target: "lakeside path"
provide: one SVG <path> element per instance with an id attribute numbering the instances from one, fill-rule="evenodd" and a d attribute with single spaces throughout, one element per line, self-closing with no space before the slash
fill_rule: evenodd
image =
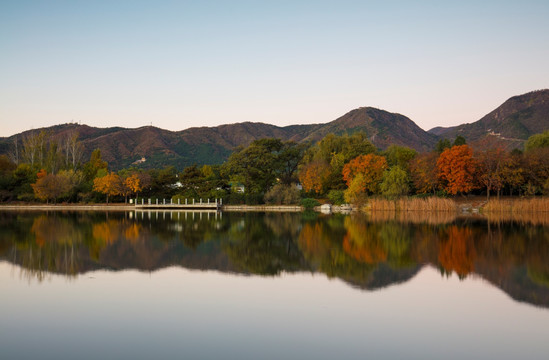
<path id="1" fill-rule="evenodd" d="M 126 211 L 141 210 L 133 205 L 121 204 L 69 204 L 52 204 L 48 205 L 42 204 L 37 204 L 13 205 L 8 204 L 4 205 L 0 205 L 0 211 L 4 210 L 35 211 L 112 211 Z M 258 212 L 298 212 L 304 209 L 300 206 L 271 206 L 259 205 L 255 206 L 245 205 L 224 205 L 221 209 L 222 211 L 247 212 L 257 211 Z M 173 208 L 160 206 L 154 209 L 156 211 L 199 211 L 201 210 L 183 209 L 177 209 Z"/>
<path id="2" fill-rule="evenodd" d="M 54 204 L 47 205 L 41 204 L 37 204 L 35 205 L 0 205 L 0 211 L 5 210 L 35 210 L 39 211 L 52 210 L 59 210 L 82 211 L 124 211 L 135 210 L 135 205 L 117 204 L 112 204 L 108 205 L 104 204 L 95 204 L 91 205 L 79 204 Z"/>

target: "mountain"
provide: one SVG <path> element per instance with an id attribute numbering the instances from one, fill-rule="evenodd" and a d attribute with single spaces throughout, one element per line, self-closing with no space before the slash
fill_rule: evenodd
<path id="1" fill-rule="evenodd" d="M 333 121 L 326 124 L 296 125 L 281 127 L 269 124 L 248 122 L 209 127 L 195 127 L 175 132 L 148 126 L 133 129 L 117 127 L 107 128 L 96 128 L 85 125 L 71 124 L 58 125 L 33 131 L 45 130 L 51 137 L 59 141 L 72 132 L 77 132 L 84 148 L 84 159 L 88 159 L 94 149 L 101 148 L 102 156 L 114 170 L 126 167 L 136 163 L 140 166 L 149 168 L 173 165 L 180 169 L 191 164 L 219 164 L 226 160 L 232 151 L 239 145 L 246 146 L 256 139 L 275 137 L 287 141 L 318 141 L 329 133 L 342 134 L 363 131 L 377 147 L 384 149 L 391 144 L 396 144 L 410 147 L 420 151 L 431 149 L 437 140 L 436 136 L 429 134 L 420 128 L 411 120 L 403 115 L 390 113 L 382 110 L 367 107 L 354 110 Z M 16 137 L 20 140 L 32 132 L 28 131 L 8 138 L 0 138 L 0 154 L 8 153 Z M 143 157 L 146 162 L 140 162 Z"/>
<path id="2" fill-rule="evenodd" d="M 419 151 L 424 151 L 431 150 L 437 141 L 437 137 L 424 131 L 411 120 L 405 116 L 369 107 L 362 107 L 351 111 L 339 118 L 312 131 L 304 140 L 318 141 L 329 133 L 340 134 L 361 131 L 365 132 L 370 140 L 379 148 L 384 149 L 392 144 L 411 147 Z"/>
<path id="3" fill-rule="evenodd" d="M 453 139 L 459 135 L 463 136 L 466 140 L 474 146 L 485 147 L 500 145 L 510 149 L 523 147 L 524 143 L 531 135 L 543 132 L 549 128 L 549 89 L 545 89 L 528 93 L 510 98 L 497 108 L 476 122 L 452 127 L 435 127 L 427 132 L 441 138 Z"/>
<path id="4" fill-rule="evenodd" d="M 437 127 L 426 132 L 405 116 L 370 107 L 357 108 L 334 120 L 324 124 L 294 125 L 282 127 L 268 124 L 247 122 L 223 125 L 215 127 L 195 127 L 176 132 L 149 126 L 131 129 L 122 127 L 98 128 L 75 124 L 58 125 L 33 131 L 44 130 L 55 139 L 60 140 L 72 132 L 77 132 L 84 148 L 84 159 L 88 159 L 94 149 L 101 149 L 103 158 L 109 163 L 111 169 L 116 170 L 135 164 L 140 167 L 155 168 L 172 165 L 179 169 L 192 164 L 219 164 L 226 160 L 232 151 L 239 145 L 245 146 L 258 139 L 271 137 L 299 142 L 304 141 L 316 142 L 328 134 L 350 134 L 360 131 L 365 132 L 370 140 L 380 149 L 384 149 L 393 144 L 410 147 L 420 152 L 432 150 L 439 139 L 444 138 L 453 139 L 458 135 L 465 137 L 467 142 L 477 147 L 505 146 L 507 149 L 522 148 L 526 139 L 532 135 L 549 129 L 549 90 L 540 90 L 511 98 L 496 109 L 476 122 L 452 127 Z M 19 141 L 32 131 L 28 131 L 6 138 L 0 138 L 0 154 L 8 154 L 16 137 Z"/>

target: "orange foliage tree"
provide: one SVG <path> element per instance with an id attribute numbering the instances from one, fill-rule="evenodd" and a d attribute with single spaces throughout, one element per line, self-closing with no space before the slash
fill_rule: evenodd
<path id="1" fill-rule="evenodd" d="M 68 177 L 62 175 L 46 174 L 44 170 L 42 170 L 37 174 L 38 178 L 35 184 L 31 184 L 33 189 L 35 196 L 41 200 L 48 202 L 52 199 L 55 203 L 58 198 L 69 191 L 71 187 Z"/>
<path id="2" fill-rule="evenodd" d="M 299 173 L 299 179 L 305 191 L 309 192 L 313 191 L 318 194 L 322 193 L 325 189 L 325 182 L 330 173 L 330 165 L 323 161 L 316 161 L 308 164 L 303 167 Z"/>
<path id="3" fill-rule="evenodd" d="M 440 155 L 437 162 L 437 166 L 439 173 L 439 177 L 444 183 L 445 189 L 451 194 L 466 193 L 476 188 L 474 180 L 475 180 L 475 173 L 477 166 L 475 159 L 473 157 L 473 150 L 467 145 L 458 145 L 443 151 Z"/>
<path id="4" fill-rule="evenodd" d="M 363 175 L 363 188 L 371 193 L 376 193 L 379 185 L 382 180 L 384 172 L 388 167 L 386 159 L 381 156 L 373 154 L 369 154 L 365 155 L 361 155 L 353 159 L 343 167 L 342 174 L 348 186 L 350 186 L 357 174 Z"/>
<path id="5" fill-rule="evenodd" d="M 102 193 L 106 195 L 106 199 L 107 205 L 109 202 L 109 196 L 115 196 L 121 194 L 121 180 L 119 176 L 113 172 L 102 177 L 94 178 L 93 190 Z"/>

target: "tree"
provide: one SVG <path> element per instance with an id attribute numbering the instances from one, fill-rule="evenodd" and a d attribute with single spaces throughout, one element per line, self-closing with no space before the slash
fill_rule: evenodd
<path id="1" fill-rule="evenodd" d="M 410 192 L 409 181 L 409 177 L 406 171 L 404 171 L 399 165 L 394 166 L 384 173 L 382 182 L 380 186 L 381 193 L 385 196 L 390 198 L 406 195 Z"/>
<path id="2" fill-rule="evenodd" d="M 150 188 L 150 195 L 157 197 L 164 198 L 170 198 L 176 193 L 177 189 L 178 175 L 176 170 L 174 166 L 168 166 L 161 169 L 153 169 L 149 171 L 150 179 L 151 177 Z"/>
<path id="3" fill-rule="evenodd" d="M 435 151 L 439 154 L 441 154 L 444 150 L 452 147 L 452 145 L 448 139 L 440 139 L 435 146 Z"/>
<path id="4" fill-rule="evenodd" d="M 439 182 L 437 164 L 438 155 L 436 152 L 422 153 L 410 161 L 410 165 L 411 179 L 412 177 L 413 184 L 417 193 L 425 194 L 430 193 L 435 193 L 439 186 Z"/>
<path id="5" fill-rule="evenodd" d="M 29 132 L 24 135 L 22 141 L 22 154 L 21 154 L 23 162 L 30 164 L 32 168 L 36 165 L 43 168 L 44 162 L 46 139 L 46 132 L 42 130 L 38 134 L 34 131 Z"/>
<path id="6" fill-rule="evenodd" d="M 265 195 L 265 203 L 269 204 L 284 205 L 290 205 L 299 203 L 300 196 L 299 191 L 294 184 L 290 185 L 282 184 L 275 184 Z"/>
<path id="7" fill-rule="evenodd" d="M 522 152 L 518 152 L 512 151 L 511 153 L 507 153 L 502 163 L 500 172 L 501 176 L 504 186 L 508 186 L 510 195 L 512 195 L 514 189 L 519 189 L 520 185 L 524 184 L 524 170 L 521 165 L 523 161 L 523 156 Z"/>
<path id="8" fill-rule="evenodd" d="M 83 154 L 83 147 L 81 143 L 78 139 L 78 131 L 70 131 L 66 136 L 63 144 L 64 148 L 65 160 L 65 166 L 70 167 L 74 170 L 76 170 L 82 160 Z"/>
<path id="9" fill-rule="evenodd" d="M 304 143 L 299 144 L 292 141 L 283 143 L 283 146 L 278 156 L 279 164 L 280 162 L 279 178 L 281 183 L 286 185 L 290 185 L 298 181 L 297 171 L 298 173 L 298 167 L 301 161 L 308 146 L 308 144 Z"/>
<path id="10" fill-rule="evenodd" d="M 502 169 L 505 156 L 505 152 L 500 147 L 495 149 L 490 149 L 479 152 L 477 156 L 478 166 L 478 180 L 486 187 L 487 195 L 487 199 L 490 199 L 490 190 L 497 190 L 498 196 L 503 184 L 503 178 Z"/>
<path id="11" fill-rule="evenodd" d="M 279 155 L 283 147 L 283 142 L 279 139 L 267 139 L 254 140 L 247 148 L 240 148 L 233 152 L 227 161 L 224 165 L 224 172 L 228 175 L 232 182 L 244 184 L 246 197 L 250 200 L 259 197 L 263 198 L 263 193 L 276 183 L 282 167 Z"/>
<path id="12" fill-rule="evenodd" d="M 133 194 L 138 195 L 136 194 L 142 190 L 141 180 L 138 174 L 134 173 L 121 179 L 120 194 L 124 196 L 125 200 L 125 203 L 127 203 L 127 199 L 129 195 Z"/>
<path id="13" fill-rule="evenodd" d="M 71 187 L 68 177 L 62 175 L 48 174 L 39 173 L 36 183 L 32 184 L 31 185 L 34 191 L 36 197 L 49 203 L 50 199 L 55 203 L 60 196 L 69 192 Z"/>
<path id="14" fill-rule="evenodd" d="M 12 162 L 8 156 L 4 155 L 0 155 L 0 201 L 4 201 L 11 200 L 15 195 L 13 191 L 14 183 L 14 171 L 17 166 L 14 162 Z"/>
<path id="15" fill-rule="evenodd" d="M 95 178 L 93 182 L 93 190 L 102 193 L 106 195 L 106 202 L 108 206 L 109 200 L 109 196 L 115 196 L 121 194 L 121 181 L 120 177 L 116 174 L 111 172 L 111 173 L 101 177 Z"/>
<path id="16" fill-rule="evenodd" d="M 363 201 L 366 194 L 366 182 L 364 174 L 358 172 L 353 178 L 350 183 L 348 187 L 344 192 L 344 198 L 345 202 L 350 203 L 357 205 L 360 205 Z"/>
<path id="17" fill-rule="evenodd" d="M 324 161 L 316 161 L 304 165 L 299 173 L 299 179 L 303 187 L 306 192 L 314 192 L 318 194 L 322 193 L 326 190 L 325 181 L 328 176 L 330 172 L 330 168 L 329 164 Z"/>
<path id="18" fill-rule="evenodd" d="M 453 143 L 453 146 L 457 146 L 464 145 L 466 144 L 466 140 L 463 136 L 459 135 L 457 135 Z"/>
<path id="19" fill-rule="evenodd" d="M 309 148 L 305 153 L 302 163 L 303 167 L 312 162 L 323 162 L 329 164 L 329 171 L 323 180 L 323 184 L 324 190 L 342 190 L 346 187 L 342 175 L 343 166 L 351 160 L 358 156 L 376 152 L 376 148 L 368 139 L 364 132 L 357 132 L 351 135 L 346 134 L 339 136 L 332 134 L 328 134 L 315 145 Z"/>
<path id="20" fill-rule="evenodd" d="M 477 165 L 473 157 L 472 149 L 467 145 L 458 145 L 443 151 L 440 155 L 437 162 L 437 166 L 439 173 L 439 178 L 444 181 L 445 188 L 450 194 L 467 193 L 475 188 L 474 177 Z"/>
<path id="21" fill-rule="evenodd" d="M 361 155 L 355 158 L 343 167 L 343 178 L 349 187 L 350 185 L 356 175 L 362 174 L 364 179 L 364 184 L 365 190 L 371 193 L 377 193 L 379 184 L 382 180 L 384 171 L 387 169 L 387 162 L 385 158 L 381 156 L 373 154 L 369 154 L 365 155 Z"/>
<path id="22" fill-rule="evenodd" d="M 528 152 L 537 149 L 542 148 L 549 147 L 549 130 L 547 130 L 540 134 L 536 134 L 529 137 L 525 144 L 525 151 Z"/>
<path id="23" fill-rule="evenodd" d="M 84 166 L 84 174 L 87 181 L 90 181 L 96 177 L 98 172 L 102 169 L 106 170 L 108 166 L 106 161 L 102 160 L 101 153 L 100 149 L 95 149 L 92 153 L 88 162 Z"/>
<path id="24" fill-rule="evenodd" d="M 413 149 L 406 147 L 395 145 L 391 145 L 382 153 L 386 158 L 389 166 L 391 167 L 396 166 L 400 166 L 404 170 L 409 169 L 409 165 L 412 160 L 416 157 L 418 153 Z"/>

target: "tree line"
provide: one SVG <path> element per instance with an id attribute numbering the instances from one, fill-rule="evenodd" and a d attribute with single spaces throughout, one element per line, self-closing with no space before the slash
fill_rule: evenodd
<path id="1" fill-rule="evenodd" d="M 298 143 L 271 138 L 253 141 L 250 145 L 236 148 L 225 163 L 218 165 L 191 165 L 179 171 L 172 166 L 161 169 L 144 169 L 132 167 L 113 172 L 102 158 L 100 149 L 93 151 L 88 161 L 83 162 L 83 148 L 76 132 L 71 132 L 60 138 L 55 138 L 42 131 L 15 140 L 10 156 L 0 155 L 0 201 L 91 202 L 128 201 L 128 198 L 146 197 L 173 199 L 222 198 L 225 203 L 244 204 L 297 204 L 305 198 L 322 198 L 336 204 L 364 202 L 369 196 L 395 197 L 404 196 L 487 194 L 536 195 L 549 193 L 549 131 L 532 136 L 526 143 L 524 151 L 516 149 L 509 151 L 500 148 L 472 149 L 460 135 L 454 141 L 440 140 L 432 151 L 421 153 L 407 147 L 393 145 L 383 151 L 376 148 L 362 132 L 341 135 L 329 134 L 316 143 Z"/>

